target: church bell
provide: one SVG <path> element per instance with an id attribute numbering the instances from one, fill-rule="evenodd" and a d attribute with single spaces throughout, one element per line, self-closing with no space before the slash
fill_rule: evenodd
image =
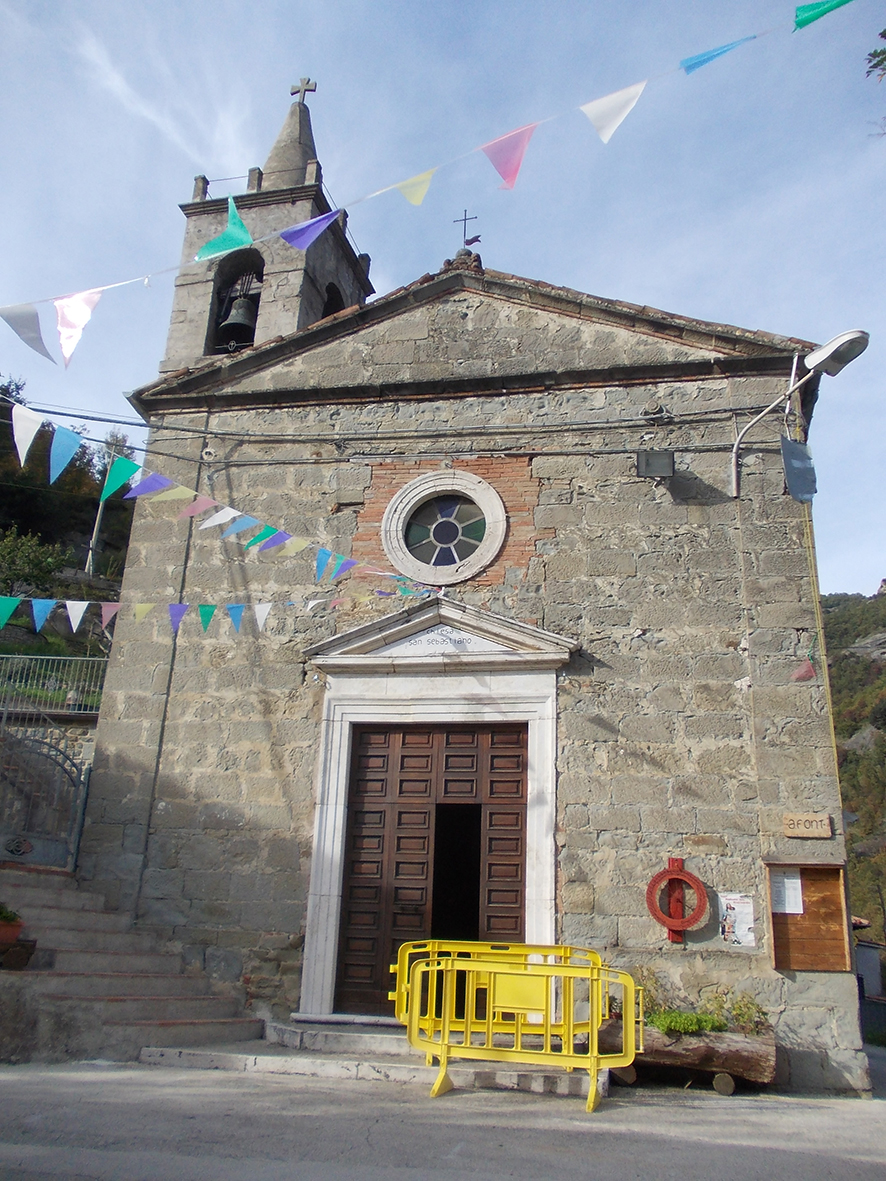
<path id="1" fill-rule="evenodd" d="M 252 298 L 241 296 L 234 300 L 227 318 L 217 327 L 216 338 L 218 344 L 232 351 L 238 347 L 250 344 L 254 341 L 257 316 L 257 306 Z"/>

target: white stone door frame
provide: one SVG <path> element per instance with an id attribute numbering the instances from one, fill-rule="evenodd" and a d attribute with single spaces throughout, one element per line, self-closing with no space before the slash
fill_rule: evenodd
<path id="1" fill-rule="evenodd" d="M 526 914 L 526 942 L 548 944 L 555 942 L 556 707 L 556 672 L 548 671 L 477 672 L 472 675 L 452 675 L 430 667 L 424 675 L 377 675 L 344 672 L 328 675 L 320 739 L 313 852 L 300 1006 L 301 1016 L 333 1013 L 340 919 L 352 736 L 355 725 L 370 725 L 528 723 Z"/>

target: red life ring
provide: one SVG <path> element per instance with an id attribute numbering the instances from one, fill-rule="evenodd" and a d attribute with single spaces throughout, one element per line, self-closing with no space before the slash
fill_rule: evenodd
<path id="1" fill-rule="evenodd" d="M 646 903 L 652 917 L 660 924 L 673 931 L 686 931 L 698 924 L 706 912 L 708 901 L 707 892 L 701 880 L 690 872 L 680 869 L 665 869 L 656 874 L 651 880 L 646 890 Z M 661 888 L 670 880 L 682 881 L 692 889 L 696 896 L 696 904 L 694 910 L 685 918 L 674 918 L 664 914 L 659 905 L 658 899 Z"/>

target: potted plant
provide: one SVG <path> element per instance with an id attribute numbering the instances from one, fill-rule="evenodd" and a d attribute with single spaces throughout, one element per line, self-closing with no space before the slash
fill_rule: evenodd
<path id="1" fill-rule="evenodd" d="M 0 903 L 0 954 L 6 951 L 18 941 L 24 922 L 19 914 Z"/>

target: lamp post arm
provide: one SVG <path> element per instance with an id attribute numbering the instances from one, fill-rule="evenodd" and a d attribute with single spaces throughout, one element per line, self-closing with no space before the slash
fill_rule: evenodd
<path id="1" fill-rule="evenodd" d="M 753 418 L 739 433 L 733 446 L 731 460 L 732 486 L 732 498 L 738 498 L 740 491 L 740 462 L 739 451 L 745 437 L 752 428 L 782 403 L 787 403 L 795 392 L 807 381 L 817 374 L 813 369 L 777 398 L 764 410 Z"/>

